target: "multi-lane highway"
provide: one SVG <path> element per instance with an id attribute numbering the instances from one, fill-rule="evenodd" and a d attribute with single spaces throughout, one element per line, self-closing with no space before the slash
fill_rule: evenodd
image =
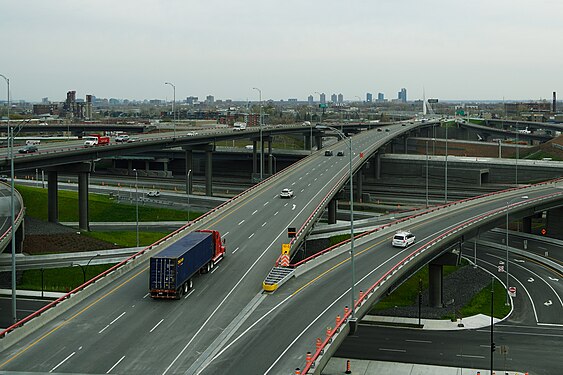
<path id="1" fill-rule="evenodd" d="M 334 318 L 349 302 L 350 267 L 345 254 L 290 282 L 273 295 L 262 294 L 260 284 L 279 254 L 289 226 L 300 227 L 337 181 L 345 177 L 348 171 L 347 140 L 333 146 L 333 151 L 343 151 L 346 157 L 328 156 L 318 153 L 302 161 L 265 184 L 261 185 L 192 228 L 205 227 L 219 230 L 227 240 L 228 253 L 226 259 L 210 274 L 197 277 L 193 291 L 180 301 L 152 301 L 147 293 L 148 276 L 145 264 L 123 275 L 109 287 L 93 294 L 65 313 L 64 320 L 55 320 L 3 352 L 0 370 L 11 371 L 145 374 L 190 373 L 286 373 L 303 363 L 305 352 L 314 349 L 315 338 L 323 335 L 328 324 L 334 326 Z M 492 210 L 502 209 L 506 203 L 506 195 L 463 203 L 403 224 L 416 232 L 419 243 L 423 243 L 443 233 L 453 226 Z M 389 245 L 390 232 L 384 232 L 365 243 L 358 243 L 356 268 L 357 290 L 364 290 L 413 249 L 397 250 Z M 354 164 L 361 165 L 360 152 L 368 152 L 415 125 L 391 125 L 388 132 L 368 131 L 354 137 Z M 562 192 L 553 184 L 532 189 L 528 192 L 530 205 L 534 205 L 534 199 Z M 282 188 L 292 188 L 296 194 L 293 199 L 283 200 L 278 196 Z M 506 193 L 510 196 L 522 193 Z"/>

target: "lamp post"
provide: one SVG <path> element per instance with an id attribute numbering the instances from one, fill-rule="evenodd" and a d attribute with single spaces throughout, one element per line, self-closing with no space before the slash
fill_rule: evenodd
<path id="1" fill-rule="evenodd" d="M 169 82 L 165 82 L 165 85 L 169 85 L 172 86 L 173 90 L 173 101 L 172 105 L 173 119 L 174 137 L 176 137 L 176 123 L 175 104 L 175 86 L 174 84 Z"/>
<path id="2" fill-rule="evenodd" d="M 448 200 L 447 196 L 448 190 L 447 191 L 448 179 L 448 124 L 446 121 L 445 126 L 445 204 L 447 204 Z"/>
<path id="3" fill-rule="evenodd" d="M 349 183 L 350 195 L 350 229 L 351 239 L 350 243 L 351 247 L 350 250 L 351 270 L 352 274 L 351 295 L 350 294 L 351 300 L 351 317 L 350 321 L 351 321 L 350 331 L 353 333 L 355 326 L 356 321 L 355 302 L 355 276 L 354 243 L 354 218 L 353 211 L 354 213 L 353 198 L 353 164 L 352 141 L 352 137 L 346 137 L 346 135 L 338 129 L 333 127 L 327 126 L 325 127 L 331 129 L 341 135 L 343 139 L 347 139 L 349 143 L 349 177 L 350 185 Z"/>
<path id="4" fill-rule="evenodd" d="M 525 195 L 520 197 L 516 197 L 508 201 L 506 207 L 506 239 L 505 237 L 506 245 L 506 259 L 505 263 L 506 281 L 507 294 L 506 299 L 506 303 L 507 307 L 510 303 L 509 302 L 508 287 L 509 289 L 509 280 L 508 265 L 509 259 L 508 261 L 509 246 L 508 242 L 509 236 L 509 206 L 512 202 L 517 200 L 520 199 L 528 199 L 528 196 Z"/>
<path id="5" fill-rule="evenodd" d="M 16 307 L 16 271 L 15 248 L 15 232 L 14 228 L 15 222 L 14 195 L 14 163 L 13 140 L 13 130 L 10 126 L 10 85 L 9 78 L 1 74 L 0 75 L 6 81 L 7 87 L 7 119 L 8 141 L 10 159 L 11 181 L 10 187 L 11 193 L 10 201 L 11 211 L 11 259 L 12 273 L 11 277 L 12 287 L 12 318 L 14 323 L 17 322 Z"/>
<path id="6" fill-rule="evenodd" d="M 80 265 L 81 268 L 83 273 L 83 283 L 86 283 L 86 274 L 87 268 L 90 263 L 94 258 L 99 256 L 101 254 L 95 254 L 94 256 L 90 258 L 86 265 L 86 266 L 83 267 Z"/>
<path id="7" fill-rule="evenodd" d="M 428 141 L 426 141 L 426 208 L 430 207 L 429 206 L 429 170 L 428 172 L 429 165 L 428 146 Z"/>
<path id="8" fill-rule="evenodd" d="M 261 89 L 254 87 L 253 89 L 258 91 L 259 92 L 260 112 L 259 128 L 260 138 L 260 181 L 262 181 L 263 177 L 263 152 L 264 152 L 263 148 L 262 127 L 262 121 L 263 123 L 262 116 L 262 98 Z"/>
<path id="9" fill-rule="evenodd" d="M 135 188 L 136 196 L 135 194 L 136 206 L 136 246 L 139 247 L 139 217 L 138 198 L 138 173 L 137 169 L 132 169 L 135 173 Z"/>

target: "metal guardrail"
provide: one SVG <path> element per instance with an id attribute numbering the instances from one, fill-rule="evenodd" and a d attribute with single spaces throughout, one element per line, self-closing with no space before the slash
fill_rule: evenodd
<path id="1" fill-rule="evenodd" d="M 14 225 L 18 228 L 23 220 L 24 219 L 25 209 L 23 202 L 23 199 L 19 192 L 15 189 L 14 188 L 14 192 L 17 198 L 20 203 L 20 210 L 14 220 Z M 8 242 L 11 241 L 11 232 L 12 228 L 10 227 L 7 231 L 0 236 L 0 248 L 4 249 L 7 245 Z"/>
<path id="2" fill-rule="evenodd" d="M 552 147 L 562 150 L 563 150 L 563 145 L 555 144 L 557 143 L 552 143 Z"/>
<path id="3" fill-rule="evenodd" d="M 356 301 L 354 306 L 360 317 L 367 309 L 367 300 L 386 282 L 403 267 L 408 263 L 448 237 L 476 223 L 496 215 L 506 210 L 506 207 L 500 207 L 465 221 L 450 229 L 416 249 L 400 261 L 375 282 L 365 293 L 360 291 L 359 297 Z M 308 358 L 301 374 L 309 374 L 309 370 L 313 370 L 313 374 L 320 374 L 320 372 L 329 359 L 331 354 L 336 350 L 335 340 L 342 341 L 345 335 L 339 335 L 349 331 L 348 321 L 351 316 L 351 310 L 346 309 L 341 319 L 338 315 L 334 329 L 327 330 L 326 338 L 318 345 L 314 353 L 308 352 Z M 539 202 L 557 196 L 563 195 L 563 191 L 511 204 L 509 208 L 517 207 L 523 205 L 527 205 L 531 202 Z"/>

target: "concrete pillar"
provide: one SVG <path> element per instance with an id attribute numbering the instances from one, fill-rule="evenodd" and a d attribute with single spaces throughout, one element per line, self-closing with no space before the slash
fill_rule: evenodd
<path id="1" fill-rule="evenodd" d="M 394 138 L 390 143 L 391 143 L 391 153 L 393 153 L 394 154 L 396 150 L 395 142 Z"/>
<path id="2" fill-rule="evenodd" d="M 145 169 L 147 177 L 149 175 L 150 167 L 150 163 L 147 159 L 147 161 L 145 161 Z"/>
<path id="3" fill-rule="evenodd" d="M 318 150 L 322 149 L 323 145 L 322 147 L 322 137 L 320 134 L 319 136 L 315 136 L 315 142 Z"/>
<path id="4" fill-rule="evenodd" d="M 193 172 L 193 151 L 191 150 L 187 150 L 186 148 L 185 153 L 185 172 L 186 180 L 185 182 L 186 186 L 185 190 L 187 194 L 191 195 L 193 191 L 193 185 L 192 183 L 194 170 Z M 191 173 L 188 179 L 188 173 L 191 169 Z"/>
<path id="5" fill-rule="evenodd" d="M 257 172 L 257 140 L 253 140 L 253 170 L 253 174 L 256 174 Z"/>
<path id="6" fill-rule="evenodd" d="M 546 235 L 552 238 L 563 239 L 563 225 L 560 224 L 563 222 L 563 207 L 555 208 L 547 211 L 547 220 L 546 231 L 547 231 Z"/>
<path id="7" fill-rule="evenodd" d="M 168 161 L 166 160 L 164 161 L 163 162 L 163 170 L 165 173 L 168 172 Z"/>
<path id="8" fill-rule="evenodd" d="M 88 192 L 89 172 L 78 172 L 78 195 L 79 217 L 79 229 L 82 230 L 89 231 L 89 223 L 88 200 Z"/>
<path id="9" fill-rule="evenodd" d="M 23 242 L 25 238 L 25 220 L 22 220 L 18 228 L 15 233 L 15 241 L 16 253 L 22 253 L 23 243 Z M 11 242 L 10 242 L 7 247 L 5 251 L 5 253 L 10 253 L 11 251 Z"/>
<path id="10" fill-rule="evenodd" d="M 58 172 L 54 171 L 48 171 L 48 222 L 58 223 Z"/>
<path id="11" fill-rule="evenodd" d="M 406 134 L 404 137 L 403 135 L 404 147 L 404 154 L 408 154 L 408 137 Z"/>
<path id="12" fill-rule="evenodd" d="M 375 177 L 376 179 L 380 179 L 381 177 L 381 155 L 378 151 L 374 156 L 375 160 Z"/>
<path id="13" fill-rule="evenodd" d="M 442 291 L 443 283 L 443 267 L 441 264 L 437 264 L 429 263 L 429 303 L 431 307 L 443 307 L 443 295 Z"/>
<path id="14" fill-rule="evenodd" d="M 524 217 L 523 220 L 523 232 L 526 233 L 531 234 L 532 230 L 532 217 L 530 216 L 528 217 Z"/>
<path id="15" fill-rule="evenodd" d="M 328 210 L 328 224 L 335 224 L 337 220 L 337 208 L 338 200 L 337 200 L 333 198 L 329 201 Z"/>
<path id="16" fill-rule="evenodd" d="M 267 157 L 268 161 L 268 172 L 271 176 L 273 173 L 273 158 L 271 157 L 272 153 L 272 140 L 270 137 L 268 140 L 268 153 Z"/>
<path id="17" fill-rule="evenodd" d="M 311 150 L 312 144 L 312 139 L 310 135 L 311 134 L 306 134 L 304 138 L 305 146 L 304 144 L 306 150 Z"/>
<path id="18" fill-rule="evenodd" d="M 211 150 L 207 150 L 205 151 L 206 155 L 206 164 L 205 168 L 206 186 L 206 194 L 207 196 L 211 196 L 213 195 L 212 190 L 212 161 L 213 151 Z"/>
<path id="19" fill-rule="evenodd" d="M 131 174 L 133 168 L 132 165 L 132 160 L 127 160 L 127 165 L 128 173 L 127 173 L 128 175 Z"/>
<path id="20" fill-rule="evenodd" d="M 362 200 L 363 188 L 363 181 L 364 177 L 363 168 L 361 168 L 361 169 L 357 171 L 356 175 L 354 176 L 356 180 L 355 187 L 356 185 L 356 190 L 354 198 L 354 201 L 359 202 L 363 201 Z"/>

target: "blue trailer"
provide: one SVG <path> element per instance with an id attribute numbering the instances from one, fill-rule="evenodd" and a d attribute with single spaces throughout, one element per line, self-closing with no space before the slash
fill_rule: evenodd
<path id="1" fill-rule="evenodd" d="M 223 258 L 225 251 L 225 247 L 221 240 L 219 233 L 216 231 L 201 230 L 190 233 L 169 246 L 156 255 L 150 258 L 150 275 L 149 286 L 151 298 L 171 298 L 178 299 L 192 288 L 193 284 L 193 278 L 196 274 L 209 272 L 219 260 Z"/>

